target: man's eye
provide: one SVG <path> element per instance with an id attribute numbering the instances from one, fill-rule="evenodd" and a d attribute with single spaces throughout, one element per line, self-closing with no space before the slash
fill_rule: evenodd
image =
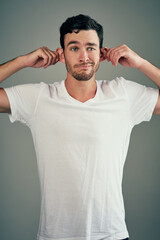
<path id="1" fill-rule="evenodd" d="M 88 48 L 89 51 L 93 51 L 95 49 L 91 47 Z"/>
<path id="2" fill-rule="evenodd" d="M 73 47 L 72 49 L 71 47 L 71 51 L 77 51 L 79 49 L 77 47 Z"/>

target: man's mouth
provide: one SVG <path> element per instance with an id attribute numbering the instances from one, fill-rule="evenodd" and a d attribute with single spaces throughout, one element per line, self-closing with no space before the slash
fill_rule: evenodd
<path id="1" fill-rule="evenodd" d="M 79 66 L 79 68 L 84 69 L 88 69 L 93 65 L 81 65 L 83 66 Z"/>
<path id="2" fill-rule="evenodd" d="M 82 63 L 84 64 L 79 64 L 75 65 L 75 68 L 78 68 L 87 69 L 94 65 L 93 63 L 88 63 L 86 64 Z"/>

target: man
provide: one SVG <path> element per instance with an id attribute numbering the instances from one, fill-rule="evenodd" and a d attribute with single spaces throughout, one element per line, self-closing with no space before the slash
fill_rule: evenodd
<path id="1" fill-rule="evenodd" d="M 46 68 L 60 61 L 66 65 L 67 73 L 66 80 L 49 84 L 42 83 L 38 84 L 27 84 L 4 89 L 0 89 L 0 112 L 8 113 L 12 122 L 19 121 L 27 125 L 31 130 L 34 142 L 37 158 L 41 190 L 41 214 L 39 230 L 37 240 L 98 240 L 102 239 L 113 240 L 128 239 L 129 235 L 126 226 L 122 190 L 122 182 L 123 168 L 128 148 L 130 135 L 133 127 L 143 121 L 150 121 L 152 114 L 160 114 L 160 99 L 158 89 L 148 88 L 120 77 L 110 81 L 95 81 L 95 74 L 98 69 L 100 62 L 106 60 L 115 66 L 119 63 L 126 67 L 133 67 L 138 69 L 146 75 L 160 87 L 160 70 L 124 45 L 108 49 L 102 46 L 103 42 L 103 27 L 95 21 L 86 15 L 79 15 L 67 19 L 60 28 L 60 40 L 62 48 L 52 51 L 45 47 L 40 48 L 26 55 L 18 57 L 0 66 L 0 82 L 24 67 Z"/>

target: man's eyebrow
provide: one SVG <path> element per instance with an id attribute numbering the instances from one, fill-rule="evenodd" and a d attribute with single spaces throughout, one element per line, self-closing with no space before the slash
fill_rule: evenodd
<path id="1" fill-rule="evenodd" d="M 77 41 L 70 41 L 67 45 L 67 47 L 72 44 L 81 44 Z M 88 42 L 87 44 L 86 42 L 86 46 L 97 46 L 95 47 L 99 46 L 95 43 Z"/>
<path id="2" fill-rule="evenodd" d="M 99 46 L 95 43 L 93 43 L 89 42 L 85 45 L 94 46 Z"/>
<path id="3" fill-rule="evenodd" d="M 71 41 L 66 45 L 68 46 L 72 44 L 79 44 L 79 42 L 77 41 Z"/>

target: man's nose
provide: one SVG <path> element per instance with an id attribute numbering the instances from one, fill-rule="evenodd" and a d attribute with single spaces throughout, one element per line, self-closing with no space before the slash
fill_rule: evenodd
<path id="1" fill-rule="evenodd" d="M 88 52 L 85 50 L 81 50 L 80 53 L 79 59 L 81 62 L 85 62 L 89 61 L 89 59 Z"/>

